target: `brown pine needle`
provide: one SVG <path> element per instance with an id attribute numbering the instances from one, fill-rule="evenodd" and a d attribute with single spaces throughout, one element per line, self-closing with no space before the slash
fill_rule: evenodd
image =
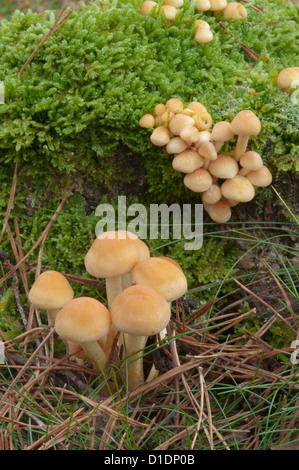
<path id="1" fill-rule="evenodd" d="M 260 59 L 260 56 L 254 51 L 240 41 L 234 34 L 230 32 L 224 24 L 220 21 L 219 23 L 222 28 L 227 31 L 228 34 L 236 40 L 244 51 L 256 62 Z"/>

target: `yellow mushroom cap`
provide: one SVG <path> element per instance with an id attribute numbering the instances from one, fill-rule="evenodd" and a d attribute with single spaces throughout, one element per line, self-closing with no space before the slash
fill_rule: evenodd
<path id="1" fill-rule="evenodd" d="M 210 2 L 210 11 L 216 11 L 223 10 L 227 5 L 227 0 L 209 0 Z"/>
<path id="2" fill-rule="evenodd" d="M 203 192 L 201 196 L 202 198 L 203 203 L 210 204 L 214 204 L 221 200 L 222 196 L 221 190 L 219 185 L 215 183 L 213 183 L 209 189 L 207 191 Z"/>
<path id="3" fill-rule="evenodd" d="M 154 116 L 148 113 L 147 113 L 140 118 L 139 122 L 139 126 L 143 128 L 150 128 L 154 127 L 155 123 L 155 119 Z"/>
<path id="4" fill-rule="evenodd" d="M 80 297 L 72 300 L 61 309 L 56 317 L 55 326 L 56 331 L 63 339 L 81 344 L 96 341 L 106 336 L 110 330 L 111 322 L 110 312 L 108 310 L 103 304 L 94 298 L 86 297 Z"/>
<path id="5" fill-rule="evenodd" d="M 207 110 L 206 107 L 201 103 L 197 101 L 193 101 L 188 104 L 187 108 L 192 110 L 192 111 L 197 114 L 208 111 Z"/>
<path id="6" fill-rule="evenodd" d="M 197 142 L 200 138 L 200 133 L 198 129 L 194 126 L 192 125 L 188 125 L 184 127 L 183 128 L 180 133 L 180 136 L 182 139 L 183 140 L 189 144 Z"/>
<path id="7" fill-rule="evenodd" d="M 259 133 L 261 129 L 261 124 L 259 118 L 250 110 L 242 110 L 235 116 L 231 123 L 231 129 L 234 134 L 242 136 L 246 136 L 255 135 Z"/>
<path id="8" fill-rule="evenodd" d="M 170 262 L 175 266 L 182 271 L 183 271 L 181 267 L 178 262 L 177 262 L 173 259 L 169 257 L 163 256 L 158 257 L 161 259 L 167 260 L 166 261 Z"/>
<path id="9" fill-rule="evenodd" d="M 164 4 L 169 5 L 170 5 L 176 8 L 180 8 L 184 3 L 184 0 L 164 0 Z"/>
<path id="10" fill-rule="evenodd" d="M 225 142 L 232 139 L 234 135 L 233 130 L 232 132 L 231 126 L 229 122 L 221 121 L 214 125 L 211 135 L 213 140 L 217 142 Z"/>
<path id="11" fill-rule="evenodd" d="M 182 296 L 187 291 L 187 281 L 184 273 L 171 263 L 159 257 L 152 257 L 136 264 L 132 270 L 131 277 L 132 282 L 136 282 L 136 284 L 143 284 L 149 286 L 155 290 L 169 302 L 170 302 Z"/>
<path id="12" fill-rule="evenodd" d="M 150 137 L 151 142 L 155 145 L 158 146 L 163 146 L 168 144 L 170 140 L 170 136 L 169 132 L 167 128 L 163 126 L 159 126 L 153 131 Z"/>
<path id="13" fill-rule="evenodd" d="M 170 319 L 171 314 L 169 305 L 165 299 L 155 290 L 149 286 L 145 285 L 135 285 L 129 287 L 116 297 L 113 302 L 111 308 L 111 317 L 114 327 L 118 330 L 125 333 L 138 336 L 150 336 L 158 333 L 166 327 Z"/>
<path id="14" fill-rule="evenodd" d="M 271 184 L 272 180 L 272 176 L 270 171 L 269 170 L 266 166 L 262 166 L 262 168 L 258 170 L 254 171 L 250 171 L 246 176 L 246 177 L 254 186 L 265 187 Z"/>
<path id="15" fill-rule="evenodd" d="M 152 1 L 144 1 L 140 7 L 141 13 L 146 16 L 150 14 L 154 7 L 156 7 L 159 5 L 156 2 Z"/>
<path id="16" fill-rule="evenodd" d="M 217 157 L 217 152 L 212 142 L 208 141 L 206 141 L 201 144 L 198 149 L 199 154 L 208 159 L 209 160 L 216 160 L 218 156 Z"/>
<path id="17" fill-rule="evenodd" d="M 186 150 L 176 155 L 175 156 L 172 162 L 172 166 L 176 171 L 184 173 L 191 173 L 197 169 L 203 166 L 204 162 L 204 160 L 202 156 L 200 156 L 198 152 L 193 150 Z"/>
<path id="18" fill-rule="evenodd" d="M 299 80 L 299 67 L 288 67 L 290 68 L 283 69 L 279 74 L 277 78 L 277 86 L 283 89 L 281 90 L 287 92 L 291 89 L 292 82 L 295 80 Z"/>
<path id="19" fill-rule="evenodd" d="M 197 0 L 195 6 L 196 10 L 199 11 L 206 11 L 210 10 L 210 1 L 208 0 Z"/>
<path id="20" fill-rule="evenodd" d="M 187 145 L 185 141 L 184 140 L 177 136 L 170 139 L 169 143 L 166 146 L 166 152 L 169 154 L 175 154 L 183 152 L 187 147 Z"/>
<path id="21" fill-rule="evenodd" d="M 255 194 L 254 188 L 250 181 L 245 177 L 237 174 L 234 178 L 228 179 L 221 185 L 221 190 L 223 195 L 226 199 L 241 202 L 247 202 L 253 199 Z"/>
<path id="22" fill-rule="evenodd" d="M 180 99 L 176 98 L 170 98 L 166 103 L 166 108 L 176 114 L 181 112 L 184 108 L 184 104 L 183 103 Z"/>
<path id="23" fill-rule="evenodd" d="M 218 178 L 232 178 L 237 175 L 239 169 L 238 164 L 231 156 L 223 154 L 219 154 L 216 160 L 211 160 L 209 165 L 208 170 L 212 175 Z"/>
<path id="24" fill-rule="evenodd" d="M 212 41 L 213 39 L 213 32 L 206 28 L 198 28 L 196 32 L 195 33 L 195 40 L 197 43 L 201 43 L 204 44 Z"/>
<path id="25" fill-rule="evenodd" d="M 184 183 L 186 187 L 195 192 L 203 192 L 209 189 L 212 184 L 212 177 L 210 173 L 206 170 L 202 168 L 199 168 L 193 172 L 185 175 L 184 179 Z"/>
<path id="26" fill-rule="evenodd" d="M 130 232 L 122 231 L 110 232 L 105 232 L 96 238 L 86 255 L 85 260 L 85 265 L 86 269 L 92 276 L 102 278 L 107 278 L 115 276 L 120 276 L 129 272 L 134 265 L 138 262 L 139 258 L 138 250 L 132 238 L 139 238 Z"/>
<path id="27" fill-rule="evenodd" d="M 163 114 L 163 113 L 167 111 L 166 105 L 162 103 L 160 103 L 156 105 L 154 109 L 154 114 L 155 116 L 159 116 Z"/>
<path id="28" fill-rule="evenodd" d="M 208 212 L 210 216 L 215 222 L 220 223 L 225 223 L 230 219 L 231 215 L 231 210 L 230 205 L 227 201 L 223 200 L 220 200 L 220 201 L 214 204 L 209 206 Z"/>
<path id="29" fill-rule="evenodd" d="M 247 11 L 245 7 L 239 3 L 235 2 L 231 2 L 224 8 L 223 13 L 224 17 L 228 19 L 245 19 L 247 16 Z"/>
<path id="30" fill-rule="evenodd" d="M 174 118 L 170 121 L 169 125 L 169 129 L 172 134 L 175 135 L 179 136 L 181 131 L 185 126 L 189 125 L 193 126 L 194 125 L 194 121 L 192 117 L 182 114 L 178 113 L 180 114 L 176 114 Z"/>
<path id="31" fill-rule="evenodd" d="M 249 170 L 254 171 L 261 169 L 263 165 L 263 161 L 261 157 L 257 152 L 253 151 L 247 151 L 240 159 L 240 165 L 244 168 Z"/>
<path id="32" fill-rule="evenodd" d="M 162 9 L 164 13 L 166 18 L 168 21 L 172 21 L 174 20 L 176 16 L 178 11 L 174 6 L 165 4 L 167 5 L 162 5 Z"/>
<path id="33" fill-rule="evenodd" d="M 60 308 L 63 306 L 73 298 L 74 292 L 66 278 L 59 272 L 52 270 L 45 271 L 36 279 L 29 292 L 29 299 L 32 304 L 38 308 L 49 310 L 55 310 Z"/>

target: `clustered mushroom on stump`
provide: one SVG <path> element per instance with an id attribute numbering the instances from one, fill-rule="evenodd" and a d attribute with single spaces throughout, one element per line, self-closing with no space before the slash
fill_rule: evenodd
<path id="1" fill-rule="evenodd" d="M 200 194 L 205 209 L 216 223 L 226 223 L 232 215 L 231 208 L 241 202 L 249 202 L 254 198 L 256 188 L 269 186 L 272 181 L 272 175 L 257 152 L 248 149 L 248 143 L 250 136 L 257 135 L 261 129 L 261 123 L 257 116 L 250 110 L 243 110 L 238 113 L 231 122 L 220 121 L 212 127 L 212 118 L 202 103 L 194 101 L 185 107 L 182 101 L 177 98 L 172 98 L 165 104 L 156 105 L 152 114 L 144 114 L 139 121 L 140 126 L 151 131 L 150 139 L 153 144 L 162 148 L 168 154 L 173 155 L 172 166 L 174 170 L 185 174 L 184 179 L 185 186 L 192 191 Z M 236 137 L 237 139 L 234 150 L 227 153 L 221 151 L 223 144 Z"/>
<path id="2" fill-rule="evenodd" d="M 93 297 L 83 297 L 73 298 L 74 293 L 65 276 L 56 271 L 45 271 L 36 280 L 29 291 L 29 299 L 33 305 L 47 311 L 49 325 L 54 326 L 57 333 L 65 343 L 69 351 L 81 365 L 85 359 L 89 359 L 98 373 L 104 371 L 119 331 L 118 349 L 123 348 L 125 365 L 123 369 L 123 376 L 128 379 L 127 386 L 129 390 L 144 381 L 143 360 L 143 353 L 148 336 L 160 334 L 160 339 L 165 338 L 167 325 L 171 315 L 171 302 L 184 295 L 187 289 L 187 280 L 178 262 L 167 257 L 150 257 L 149 247 L 135 234 L 126 230 L 104 232 L 95 239 L 85 257 L 85 268 L 92 276 L 106 280 L 107 307 Z M 149 377 L 155 378 L 157 372 L 153 364 Z"/>

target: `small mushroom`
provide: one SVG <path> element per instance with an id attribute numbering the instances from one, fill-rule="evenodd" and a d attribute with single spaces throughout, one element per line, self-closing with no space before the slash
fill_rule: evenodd
<path id="1" fill-rule="evenodd" d="M 223 11 L 223 14 L 226 19 L 232 19 L 236 20 L 245 19 L 247 16 L 247 11 L 245 7 L 241 4 L 236 2 L 232 2 L 227 4 Z"/>
<path id="2" fill-rule="evenodd" d="M 169 154 L 175 154 L 180 153 L 187 149 L 187 145 L 185 141 L 179 137 L 172 137 L 169 142 L 166 146 L 166 152 Z"/>
<path id="3" fill-rule="evenodd" d="M 271 184 L 272 180 L 272 176 L 270 171 L 269 170 L 266 166 L 261 166 L 263 167 L 258 170 L 254 171 L 250 171 L 246 176 L 246 177 L 252 184 L 253 185 L 259 187 L 265 187 Z"/>
<path id="4" fill-rule="evenodd" d="M 123 343 L 127 361 L 128 385 L 128 389 L 130 390 L 144 381 L 143 362 L 143 352 L 148 337 L 157 334 L 166 327 L 170 319 L 170 308 L 166 300 L 155 290 L 147 285 L 134 285 L 126 289 L 114 299 L 111 309 L 111 317 L 114 328 L 124 334 Z"/>
<path id="5" fill-rule="evenodd" d="M 180 99 L 176 98 L 170 98 L 166 103 L 166 107 L 167 109 L 175 114 L 181 113 L 182 110 L 183 112 L 184 106 L 184 105 L 182 101 Z"/>
<path id="6" fill-rule="evenodd" d="M 193 126 L 194 125 L 194 121 L 192 117 L 179 113 L 180 114 L 176 114 L 174 118 L 170 121 L 169 125 L 169 129 L 172 134 L 178 136 L 180 136 L 180 134 L 182 130 L 185 126 L 189 125 Z"/>
<path id="7" fill-rule="evenodd" d="M 216 13 L 222 11 L 227 5 L 227 0 L 209 0 L 210 2 L 210 11 L 212 11 Z"/>
<path id="8" fill-rule="evenodd" d="M 246 176 L 250 171 L 254 171 L 259 170 L 263 167 L 263 161 L 261 157 L 257 152 L 253 151 L 248 151 L 241 157 L 239 162 L 242 167 L 242 168 L 239 172 L 242 176 Z"/>
<path id="9" fill-rule="evenodd" d="M 227 178 L 232 178 L 237 175 L 239 169 L 238 164 L 234 159 L 234 158 L 228 155 L 223 154 L 219 154 L 216 160 L 211 160 L 209 165 L 208 170 L 213 176 L 224 179 Z"/>
<path id="10" fill-rule="evenodd" d="M 170 5 L 176 8 L 180 8 L 184 4 L 184 0 L 164 0 L 164 4 L 166 5 Z"/>
<path id="11" fill-rule="evenodd" d="M 155 128 L 150 137 L 151 142 L 155 145 L 160 147 L 164 146 L 168 144 L 170 140 L 170 136 L 169 132 L 167 128 L 163 126 L 158 126 L 160 127 Z"/>
<path id="12" fill-rule="evenodd" d="M 210 1 L 208 0 L 197 0 L 195 6 L 196 10 L 199 11 L 203 12 L 211 10 L 210 9 Z"/>
<path id="13" fill-rule="evenodd" d="M 155 120 L 154 116 L 148 113 L 141 117 L 139 121 L 139 125 L 140 127 L 150 129 L 148 128 L 153 128 L 155 124 Z"/>
<path id="14" fill-rule="evenodd" d="M 225 180 L 221 186 L 221 191 L 223 195 L 226 199 L 241 202 L 249 202 L 254 198 L 255 192 L 254 188 L 251 182 L 245 177 L 240 175 L 236 175 L 235 177 Z"/>
<path id="15" fill-rule="evenodd" d="M 212 116 L 206 111 L 199 113 L 194 115 L 193 118 L 195 126 L 199 129 L 203 131 L 210 129 L 212 125 L 213 121 Z"/>
<path id="16" fill-rule="evenodd" d="M 204 28 L 198 28 L 195 33 L 195 41 L 198 43 L 204 44 L 208 43 L 212 41 L 214 36 L 212 32 L 210 29 Z"/>
<path id="17" fill-rule="evenodd" d="M 237 143 L 235 149 L 234 156 L 237 162 L 246 151 L 247 146 L 250 135 L 256 135 L 260 132 L 261 128 L 261 123 L 258 117 L 250 110 L 242 110 L 235 116 L 231 123 L 231 129 L 234 134 L 238 135 Z"/>
<path id="18" fill-rule="evenodd" d="M 209 160 L 216 160 L 217 158 L 217 152 L 212 142 L 208 141 L 206 141 L 201 144 L 198 149 L 199 154 Z"/>
<path id="19" fill-rule="evenodd" d="M 292 84 L 295 80 L 299 80 L 299 67 L 288 67 L 290 68 L 283 69 L 279 74 L 277 78 L 277 86 L 281 88 L 283 92 L 289 92 L 291 89 Z"/>
<path id="20" fill-rule="evenodd" d="M 203 104 L 199 102 L 195 101 L 193 101 L 188 104 L 187 109 L 191 109 L 195 114 L 199 114 L 205 112 L 207 112 L 207 110 Z"/>
<path id="21" fill-rule="evenodd" d="M 178 12 L 178 11 L 174 6 L 167 4 L 166 5 L 162 5 L 162 11 L 163 11 L 167 21 L 167 24 L 170 25 L 172 24 Z"/>
<path id="22" fill-rule="evenodd" d="M 176 154 L 172 162 L 172 166 L 176 171 L 184 173 L 191 173 L 197 169 L 202 167 L 204 163 L 204 159 L 203 158 L 197 151 L 191 150 L 186 150 L 178 154 Z"/>
<path id="23" fill-rule="evenodd" d="M 180 135 L 181 139 L 185 141 L 186 143 L 190 145 L 196 142 L 200 139 L 200 133 L 198 129 L 194 126 L 190 125 L 187 125 L 181 130 Z"/>
<path id="24" fill-rule="evenodd" d="M 140 9 L 141 13 L 145 16 L 147 16 L 152 12 L 153 8 L 158 7 L 158 5 L 156 2 L 152 1 L 146 1 L 141 4 Z"/>
<path id="25" fill-rule="evenodd" d="M 203 192 L 208 190 L 211 186 L 213 181 L 212 182 L 212 177 L 210 173 L 206 170 L 202 168 L 199 168 L 193 172 L 185 175 L 184 179 L 184 183 L 186 187 L 187 187 L 194 192 Z"/>
<path id="26" fill-rule="evenodd" d="M 227 201 L 223 200 L 221 200 L 216 203 L 209 206 L 208 211 L 209 214 L 213 221 L 214 221 L 218 223 L 226 223 L 231 217 L 231 210 L 230 205 Z"/>
<path id="27" fill-rule="evenodd" d="M 213 183 L 209 189 L 201 194 L 201 196 L 203 203 L 210 204 L 215 204 L 221 200 L 222 196 L 221 190 L 220 186 L 216 183 Z"/>
<path id="28" fill-rule="evenodd" d="M 56 317 L 61 308 L 73 298 L 74 292 L 66 278 L 60 272 L 52 270 L 45 271 L 36 279 L 29 292 L 29 300 L 35 307 L 46 310 L 48 318 L 48 322 L 49 326 L 54 326 Z"/>
<path id="29" fill-rule="evenodd" d="M 101 367 L 104 369 L 106 365 L 106 355 L 98 342 L 107 336 L 110 328 L 111 322 L 110 313 L 106 307 L 97 300 L 89 297 L 79 297 L 68 302 L 59 312 L 56 318 L 55 324 L 55 328 L 58 334 L 66 341 L 78 343 L 82 346 L 83 351 L 88 355 L 97 371 L 101 371 Z"/>
<path id="30" fill-rule="evenodd" d="M 229 122 L 221 121 L 214 125 L 211 135 L 213 141 L 215 141 L 215 148 L 218 153 L 225 142 L 230 140 L 233 138 L 234 134 L 231 128 L 231 126 Z"/>

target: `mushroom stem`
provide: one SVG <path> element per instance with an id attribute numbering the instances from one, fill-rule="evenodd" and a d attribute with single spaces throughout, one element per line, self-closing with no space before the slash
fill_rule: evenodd
<path id="1" fill-rule="evenodd" d="M 239 135 L 237 141 L 234 153 L 234 157 L 236 161 L 239 161 L 242 156 L 246 151 L 249 138 L 250 137 L 246 135 L 244 136 Z"/>
<path id="2" fill-rule="evenodd" d="M 106 292 L 107 296 L 108 308 L 110 308 L 116 296 L 120 294 L 122 291 L 122 276 L 113 276 L 105 279 L 106 283 Z"/>
<path id="3" fill-rule="evenodd" d="M 50 327 L 51 327 L 55 325 L 55 321 L 56 317 L 61 309 L 62 308 L 59 308 L 55 309 L 48 309 L 46 310 L 48 318 L 48 323 Z"/>
<path id="4" fill-rule="evenodd" d="M 148 336 L 139 336 L 126 333 L 122 335 L 122 342 L 124 346 L 124 351 L 127 364 L 128 384 L 128 390 L 132 390 L 136 386 L 144 381 L 143 360 L 143 351 L 145 347 L 147 340 Z"/>
<path id="5" fill-rule="evenodd" d="M 101 372 L 101 367 L 103 370 L 106 366 L 106 356 L 103 350 L 100 346 L 97 341 L 91 341 L 93 342 L 81 343 L 81 345 L 83 350 L 88 356 L 91 360 L 94 366 L 97 371 Z"/>

